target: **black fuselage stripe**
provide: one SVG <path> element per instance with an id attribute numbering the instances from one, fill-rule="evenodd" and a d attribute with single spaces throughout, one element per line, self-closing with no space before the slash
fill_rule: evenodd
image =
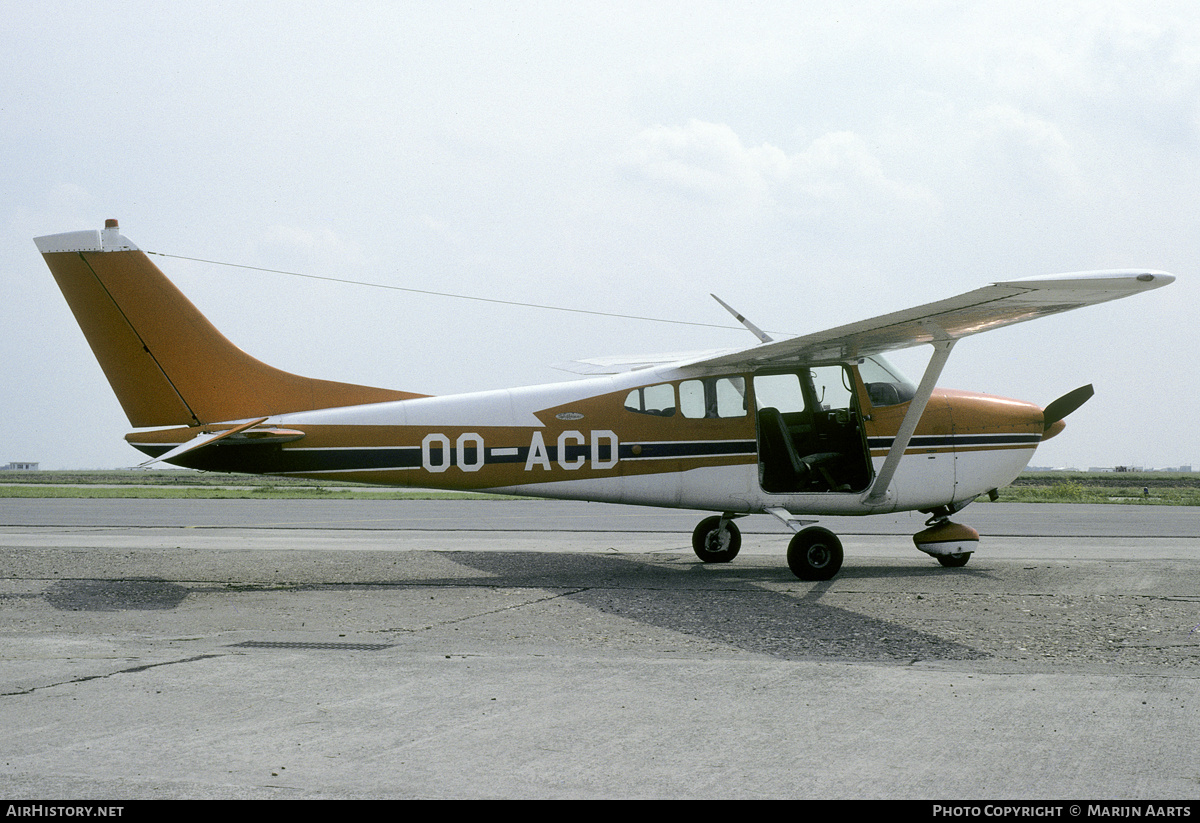
<path id="1" fill-rule="evenodd" d="M 234 446 L 213 446 L 193 453 L 191 462 L 222 465 L 243 465 L 243 469 L 271 473 L 287 473 L 422 468 L 422 447 L 314 448 L 281 448 L 271 445 L 238 444 Z M 621 460 L 673 459 L 750 455 L 756 454 L 757 446 L 754 440 L 737 441 L 693 442 L 686 441 L 619 444 L 616 455 Z M 429 446 L 429 463 L 434 466 L 478 466 L 478 449 L 474 447 L 447 450 L 438 443 Z M 530 457 L 531 447 L 485 448 L 484 465 L 526 464 Z M 568 444 L 563 448 L 562 462 L 575 463 L 592 459 L 592 446 L 585 444 Z M 595 446 L 597 460 L 608 463 L 613 459 L 611 443 L 600 443 Z M 137 447 L 153 458 L 164 454 L 173 446 L 142 444 Z M 559 446 L 547 444 L 544 449 L 545 459 L 552 463 L 559 462 Z"/>

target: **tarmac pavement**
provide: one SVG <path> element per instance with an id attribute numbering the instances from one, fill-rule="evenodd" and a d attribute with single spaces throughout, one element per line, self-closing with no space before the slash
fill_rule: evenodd
<path id="1" fill-rule="evenodd" d="M 847 563 L 834 581 L 807 584 L 792 577 L 782 556 L 788 535 L 769 517 L 743 520 L 743 554 L 729 565 L 701 565 L 689 550 L 697 514 L 542 501 L 20 501 L 0 501 L 0 793 L 9 798 L 827 798 L 1196 800 L 1200 789 L 1200 536 L 1194 511 L 1132 506 L 973 506 L 956 518 L 985 532 L 980 551 L 964 569 L 943 569 L 911 546 L 922 521 L 907 517 L 822 520 L 842 535 Z"/>

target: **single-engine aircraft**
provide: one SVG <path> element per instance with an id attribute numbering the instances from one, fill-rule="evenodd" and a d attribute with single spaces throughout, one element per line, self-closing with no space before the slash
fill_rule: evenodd
<path id="1" fill-rule="evenodd" d="M 1123 270 L 1054 275 L 998 282 L 955 297 L 817 333 L 776 341 L 724 304 L 760 341 L 753 346 L 694 354 L 575 361 L 562 366 L 588 377 L 555 384 L 438 397 L 296 376 L 255 360 L 224 337 L 110 219 L 104 229 L 55 234 L 34 239 L 135 430 L 125 439 L 153 459 L 196 469 L 346 480 L 372 484 L 451 489 L 713 511 L 693 532 L 693 550 L 704 563 L 729 562 L 741 548 L 736 518 L 766 512 L 794 531 L 787 552 L 788 566 L 803 580 L 830 580 L 843 564 L 841 541 L 813 517 L 914 511 L 930 515 L 915 545 L 949 568 L 965 565 L 978 543 L 978 532 L 948 519 L 978 497 L 1010 484 L 1029 462 L 1038 444 L 1063 430 L 1063 418 L 1092 396 L 1086 385 L 1041 408 L 1031 403 L 934 387 L 956 341 L 969 335 L 1170 285 L 1175 277 L 1159 271 Z M 886 360 L 887 351 L 929 344 L 933 355 L 916 386 Z"/>

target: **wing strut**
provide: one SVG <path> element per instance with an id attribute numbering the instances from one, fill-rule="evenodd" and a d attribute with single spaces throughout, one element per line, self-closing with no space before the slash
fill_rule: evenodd
<path id="1" fill-rule="evenodd" d="M 886 499 L 894 475 L 921 418 L 956 340 L 928 320 L 921 324 L 934 333 L 937 339 L 932 342 L 934 350 L 921 381 L 905 415 L 882 467 L 864 500 L 867 505 L 877 505 Z"/>

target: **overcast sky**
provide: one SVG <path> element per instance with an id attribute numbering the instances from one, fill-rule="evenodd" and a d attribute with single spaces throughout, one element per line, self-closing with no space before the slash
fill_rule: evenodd
<path id="1" fill-rule="evenodd" d="M 10 4 L 0 36 L 0 257 L 4 299 L 0 304 L 0 463 L 28 459 L 48 468 L 121 468 L 142 458 L 121 439 L 131 429 L 31 239 L 37 235 L 100 227 L 111 216 L 143 250 L 439 292 L 724 325 L 732 320 L 708 295 L 713 291 L 769 332 L 811 332 L 956 294 L 997 280 L 1087 269 L 1148 267 L 1180 276 L 1165 290 L 969 338 L 956 346 L 940 384 L 1046 403 L 1081 384 L 1094 383 L 1097 393 L 1031 461 L 1047 466 L 1200 465 L 1200 438 L 1189 423 L 1200 383 L 1197 331 L 1200 246 L 1200 7 L 1193 2 L 572 3 L 110 3 L 91 1 Z M 436 394 L 572 379 L 548 364 L 574 358 L 752 344 L 749 332 L 546 311 L 345 285 L 158 257 L 154 260 L 234 342 L 263 361 L 302 374 Z M 901 360 L 918 379 L 928 347 Z"/>

